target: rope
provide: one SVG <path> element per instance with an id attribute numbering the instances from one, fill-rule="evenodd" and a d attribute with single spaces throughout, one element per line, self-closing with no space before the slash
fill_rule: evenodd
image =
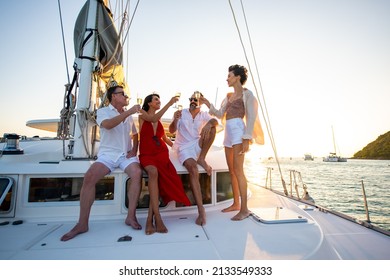
<path id="1" fill-rule="evenodd" d="M 87 108 L 84 109 L 76 110 L 77 118 L 80 129 L 83 131 L 81 134 L 83 140 L 84 148 L 88 155 L 88 158 L 93 158 L 93 149 L 89 150 L 87 144 L 89 139 L 88 138 L 88 134 L 84 132 L 88 130 L 88 126 L 91 121 L 95 126 L 96 124 L 95 113 L 91 113 Z M 82 121 L 82 119 L 84 120 L 86 121 Z"/>
<path id="2" fill-rule="evenodd" d="M 286 195 L 288 194 L 285 182 L 282 173 L 275 143 L 272 130 L 268 112 L 264 96 L 257 64 L 250 33 L 242 0 L 240 0 L 242 9 L 244 16 L 247 32 L 252 52 L 253 60 L 254 60 L 257 73 L 257 77 L 261 92 L 262 100 L 264 104 L 264 109 L 261 101 L 259 102 L 262 114 L 266 125 L 267 131 L 269 135 L 272 148 L 274 152 L 280 175 L 283 186 L 284 192 Z M 245 46 L 242 37 L 241 33 L 232 4 L 231 5 L 231 0 L 229 0 L 229 3 L 232 14 L 238 34 L 240 41 L 244 54 L 246 60 L 248 65 L 248 69 L 251 75 L 252 80 L 255 90 L 257 98 L 260 101 L 259 94 L 254 77 L 251 65 L 249 61 Z"/>

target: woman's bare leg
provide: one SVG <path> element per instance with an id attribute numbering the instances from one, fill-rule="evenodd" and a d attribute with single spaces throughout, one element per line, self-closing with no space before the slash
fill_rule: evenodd
<path id="1" fill-rule="evenodd" d="M 240 209 L 240 197 L 238 181 L 234 171 L 233 154 L 233 148 L 229 148 L 225 147 L 225 155 L 231 179 L 232 190 L 233 194 L 233 204 L 230 206 L 222 210 L 222 212 L 225 212 L 236 211 Z"/>
<path id="2" fill-rule="evenodd" d="M 239 190 L 240 198 L 241 205 L 239 213 L 236 214 L 232 219 L 232 220 L 236 221 L 245 219 L 246 218 L 250 215 L 250 212 L 247 206 L 247 182 L 246 177 L 244 171 L 244 166 L 245 154 L 241 154 L 242 149 L 242 145 L 238 144 L 233 146 L 233 168 L 237 179 Z"/>

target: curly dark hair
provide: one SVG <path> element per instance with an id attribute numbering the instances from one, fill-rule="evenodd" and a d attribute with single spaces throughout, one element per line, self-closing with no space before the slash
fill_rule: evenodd
<path id="1" fill-rule="evenodd" d="M 246 82 L 248 77 L 248 70 L 243 66 L 236 64 L 235 65 L 231 65 L 228 69 L 229 72 L 234 72 L 232 73 L 236 76 L 240 76 L 240 81 L 243 86 Z"/>
<path id="2" fill-rule="evenodd" d="M 158 97 L 159 99 L 160 97 L 157 93 L 153 93 L 149 95 L 144 99 L 144 102 L 142 106 L 142 109 L 147 112 L 148 111 L 150 107 L 149 108 L 149 103 L 152 101 L 154 96 Z"/>

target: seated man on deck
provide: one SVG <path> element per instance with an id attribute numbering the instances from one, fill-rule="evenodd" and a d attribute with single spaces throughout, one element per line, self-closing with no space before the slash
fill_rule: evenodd
<path id="1" fill-rule="evenodd" d="M 210 116 L 207 112 L 200 110 L 200 101 L 194 96 L 197 94 L 203 95 L 197 91 L 195 95 L 195 92 L 190 99 L 190 105 L 188 109 L 179 110 L 174 113 L 174 117 L 169 127 L 169 133 L 176 133 L 175 140 L 173 146 L 173 150 L 177 153 L 180 163 L 184 165 L 189 172 L 190 184 L 198 209 L 199 216 L 196 220 L 196 224 L 201 225 L 206 225 L 206 215 L 202 200 L 201 187 L 200 189 L 198 164 L 202 166 L 210 177 L 212 169 L 207 163 L 205 159 L 206 155 L 212 144 L 215 138 L 218 121 Z"/>
<path id="2" fill-rule="evenodd" d="M 82 233 L 89 231 L 88 222 L 91 208 L 95 198 L 96 183 L 105 176 L 117 168 L 121 168 L 130 178 L 130 186 L 128 192 L 129 203 L 127 216 L 125 220 L 126 224 L 137 230 L 142 228 L 138 222 L 136 216 L 136 209 L 141 189 L 141 182 L 142 170 L 137 156 L 138 146 L 138 133 L 131 115 L 140 111 L 140 105 L 135 105 L 128 110 L 124 109 L 129 103 L 129 99 L 120 85 L 108 88 L 107 97 L 110 103 L 107 107 L 104 107 L 97 110 L 97 122 L 100 127 L 101 140 L 97 160 L 89 168 L 84 177 L 80 195 L 80 211 L 78 223 L 67 233 L 61 237 L 61 241 L 67 241 Z"/>

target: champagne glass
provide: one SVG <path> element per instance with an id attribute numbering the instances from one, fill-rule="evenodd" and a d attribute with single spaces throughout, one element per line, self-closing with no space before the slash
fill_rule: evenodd
<path id="1" fill-rule="evenodd" d="M 176 92 L 175 94 L 175 98 L 176 97 L 180 98 L 181 94 L 180 92 Z M 174 108 L 178 109 L 177 102 L 176 102 L 173 108 Z"/>
<path id="2" fill-rule="evenodd" d="M 195 91 L 194 94 L 194 95 L 197 100 L 197 105 L 198 103 L 197 108 L 201 107 L 200 106 L 200 99 L 201 93 L 199 91 Z"/>
<path id="3" fill-rule="evenodd" d="M 137 96 L 137 104 L 139 104 L 142 108 L 142 105 L 143 99 Z M 138 112 L 138 114 L 142 114 L 140 113 Z"/>
<path id="4" fill-rule="evenodd" d="M 180 112 L 183 108 L 183 105 L 179 104 L 177 107 L 177 108 Z"/>

